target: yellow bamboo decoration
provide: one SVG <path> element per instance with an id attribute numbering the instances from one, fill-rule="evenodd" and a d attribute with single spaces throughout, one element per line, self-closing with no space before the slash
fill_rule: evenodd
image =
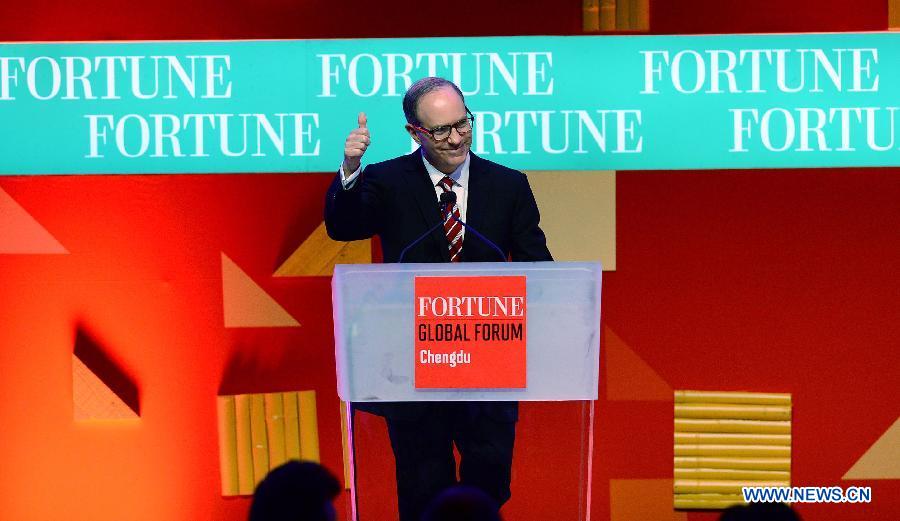
<path id="1" fill-rule="evenodd" d="M 320 460 L 315 391 L 296 392 L 218 396 L 217 401 L 220 464 L 222 495 L 252 495 L 257 484 L 274 468 L 291 459 Z"/>
<path id="2" fill-rule="evenodd" d="M 900 30 L 900 0 L 889 0 L 888 4 L 889 18 L 889 30 Z"/>
<path id="3" fill-rule="evenodd" d="M 236 419 L 237 430 L 236 428 L 237 461 L 239 485 L 238 490 L 241 495 L 252 495 L 255 485 L 253 459 L 253 445 L 252 440 L 250 395 L 236 395 L 235 399 Z"/>
<path id="4" fill-rule="evenodd" d="M 283 394 L 283 401 L 285 428 L 285 445 L 286 457 L 290 460 L 298 460 L 301 458 L 300 449 L 300 426 L 298 413 L 297 396 L 297 392 L 288 392 Z"/>
<path id="5" fill-rule="evenodd" d="M 719 497 L 710 497 L 699 499 L 692 499 L 684 496 L 688 496 L 691 494 L 678 494 L 674 502 L 674 509 L 690 509 L 694 510 L 705 509 L 724 509 L 736 504 L 743 503 L 743 497 L 740 495 L 727 494 L 717 495 L 711 495 Z"/>
<path id="6" fill-rule="evenodd" d="M 675 467 L 674 476 L 677 479 L 710 480 L 730 480 L 753 481 L 788 481 L 790 478 L 790 471 L 764 470 L 717 469 L 703 468 L 679 468 Z"/>
<path id="7" fill-rule="evenodd" d="M 298 393 L 298 407 L 300 431 L 300 450 L 301 458 L 305 460 L 316 462 L 320 461 L 317 415 L 316 400 L 315 391 L 302 391 Z"/>
<path id="8" fill-rule="evenodd" d="M 582 17 L 583 15 L 583 32 L 594 32 L 598 31 L 600 27 L 599 10 L 599 0 L 583 0 Z"/>
<path id="9" fill-rule="evenodd" d="M 237 454 L 237 430 L 235 404 L 234 396 L 219 396 L 217 400 L 219 451 L 220 473 L 222 494 L 226 496 L 238 494 L 239 490 Z"/>
<path id="10" fill-rule="evenodd" d="M 252 456 L 255 481 L 257 484 L 269 472 L 269 455 L 265 408 L 264 395 L 260 394 L 252 394 L 250 399 L 251 438 L 252 442 Z"/>
<path id="11" fill-rule="evenodd" d="M 722 403 L 726 404 L 771 405 L 791 406 L 791 395 L 784 393 L 761 393 L 739 392 L 697 391 L 675 391 L 674 396 L 675 403 L 696 403 L 709 404 Z"/>
<path id="12" fill-rule="evenodd" d="M 733 445 L 781 445 L 788 446 L 792 443 L 790 435 L 784 434 L 763 434 L 741 433 L 691 433 L 675 432 L 675 444 L 701 444 L 716 445 L 720 444 Z"/>
<path id="13" fill-rule="evenodd" d="M 743 487 L 772 487 L 789 486 L 789 482 L 783 481 L 740 481 L 718 480 L 698 480 L 676 479 L 674 485 L 675 493 L 691 493 L 710 492 L 730 494 L 740 494 Z"/>
<path id="14" fill-rule="evenodd" d="M 649 0 L 631 0 L 633 5 L 630 11 L 630 29 L 637 31 L 649 31 Z"/>
<path id="15" fill-rule="evenodd" d="M 709 468 L 745 470 L 779 470 L 790 471 L 791 465 L 790 458 L 759 458 L 737 457 L 732 458 L 720 457 L 682 457 L 678 456 L 674 458 L 674 465 L 676 469 L 681 468 Z"/>
<path id="16" fill-rule="evenodd" d="M 720 509 L 744 501 L 740 491 L 747 486 L 790 486 L 791 454 L 791 398 L 790 394 L 708 391 L 674 391 L 674 504 L 676 509 Z"/>
<path id="17" fill-rule="evenodd" d="M 748 405 L 718 404 L 704 404 L 695 403 L 691 404 L 675 404 L 675 417 L 680 418 L 723 419 L 733 419 L 737 418 L 744 419 L 767 420 L 790 420 L 790 406 Z"/>
<path id="18" fill-rule="evenodd" d="M 264 400 L 266 423 L 268 438 L 268 448 L 269 470 L 276 468 L 286 462 L 285 427 L 284 418 L 283 397 L 282 393 L 268 393 L 264 395 Z"/>
<path id="19" fill-rule="evenodd" d="M 631 29 L 631 12 L 633 0 L 617 0 L 616 5 L 616 30 L 621 31 L 626 31 Z"/>
<path id="20" fill-rule="evenodd" d="M 705 456 L 716 457 L 737 456 L 760 457 L 790 457 L 790 446 L 746 445 L 688 445 L 676 444 L 674 454 L 677 456 Z"/>
<path id="21" fill-rule="evenodd" d="M 731 494 L 709 493 L 686 493 L 678 497 L 681 499 L 701 501 L 712 500 L 725 500 L 730 499 L 737 500 L 741 502 L 743 497 L 742 494 Z"/>
<path id="22" fill-rule="evenodd" d="M 599 0 L 599 16 L 600 30 L 607 32 L 616 31 L 616 5 L 617 1 L 628 1 L 626 0 Z"/>
<path id="23" fill-rule="evenodd" d="M 790 421 L 743 420 L 737 419 L 709 419 L 675 418 L 675 432 L 703 432 L 736 433 L 781 434 L 791 434 L 791 425 Z"/>

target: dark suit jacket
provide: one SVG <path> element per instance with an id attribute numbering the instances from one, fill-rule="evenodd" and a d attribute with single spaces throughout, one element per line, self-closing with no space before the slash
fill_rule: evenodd
<path id="1" fill-rule="evenodd" d="M 344 191 L 339 173 L 328 190 L 325 209 L 325 223 L 330 238 L 341 241 L 362 240 L 379 234 L 385 262 L 397 262 L 403 249 L 442 219 L 434 187 L 423 163 L 421 152 L 417 150 L 411 154 L 368 166 L 351 189 Z M 533 194 L 524 174 L 470 154 L 466 223 L 496 244 L 513 261 L 552 261 L 544 234 L 539 227 L 539 214 Z M 449 262 L 448 244 L 442 227 L 438 226 L 431 234 L 406 253 L 404 262 Z M 497 251 L 467 229 L 464 238 L 461 256 L 463 261 L 502 261 Z M 414 419 L 426 410 L 427 402 L 411 404 L 358 404 L 358 408 L 393 418 Z M 518 414 L 515 402 L 478 402 L 474 407 L 486 414 L 502 419 L 515 420 Z"/>

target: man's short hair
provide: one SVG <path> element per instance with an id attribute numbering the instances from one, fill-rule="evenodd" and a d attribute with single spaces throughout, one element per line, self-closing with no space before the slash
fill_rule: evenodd
<path id="1" fill-rule="evenodd" d="M 286 463 L 272 470 L 256 487 L 249 515 L 249 521 L 295 521 L 299 520 L 318 521 L 331 521 L 335 519 L 333 507 L 331 503 L 341 490 L 339 482 L 331 473 L 319 464 L 311 462 L 300 462 L 295 460 Z"/>
<path id="2" fill-rule="evenodd" d="M 414 125 L 422 125 L 417 114 L 417 108 L 419 100 L 428 93 L 441 88 L 450 87 L 460 96 L 461 100 L 465 103 L 464 95 L 456 84 L 443 78 L 437 77 L 427 77 L 419 80 L 412 84 L 405 94 L 403 101 L 403 109 L 407 122 Z"/>

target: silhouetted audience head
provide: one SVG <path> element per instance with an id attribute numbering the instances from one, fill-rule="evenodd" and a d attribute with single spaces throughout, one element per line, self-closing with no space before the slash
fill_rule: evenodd
<path id="1" fill-rule="evenodd" d="M 501 521 L 498 505 L 495 500 L 479 489 L 465 486 L 455 486 L 444 491 L 429 505 L 422 517 L 422 521 Z"/>
<path id="2" fill-rule="evenodd" d="M 335 521 L 336 516 L 332 501 L 339 493 L 341 489 L 338 481 L 331 473 L 319 464 L 308 462 L 291 461 L 274 469 L 260 482 L 255 490 L 249 516 L 249 521 Z"/>
<path id="3" fill-rule="evenodd" d="M 801 521 L 801 519 L 790 506 L 782 503 L 751 503 L 746 505 L 736 505 L 724 510 L 719 521 Z"/>

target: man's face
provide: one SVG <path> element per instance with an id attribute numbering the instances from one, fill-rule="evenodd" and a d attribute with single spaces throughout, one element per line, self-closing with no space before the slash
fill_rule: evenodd
<path id="1" fill-rule="evenodd" d="M 407 124 L 406 128 L 415 141 L 422 146 L 427 160 L 440 171 L 449 174 L 465 161 L 471 145 L 472 135 L 471 131 L 461 136 L 454 128 L 446 140 L 436 142 L 431 135 Z M 451 87 L 443 87 L 432 91 L 418 100 L 417 115 L 422 127 L 426 129 L 433 129 L 441 126 L 455 124 L 467 116 L 466 108 L 460 96 Z"/>

